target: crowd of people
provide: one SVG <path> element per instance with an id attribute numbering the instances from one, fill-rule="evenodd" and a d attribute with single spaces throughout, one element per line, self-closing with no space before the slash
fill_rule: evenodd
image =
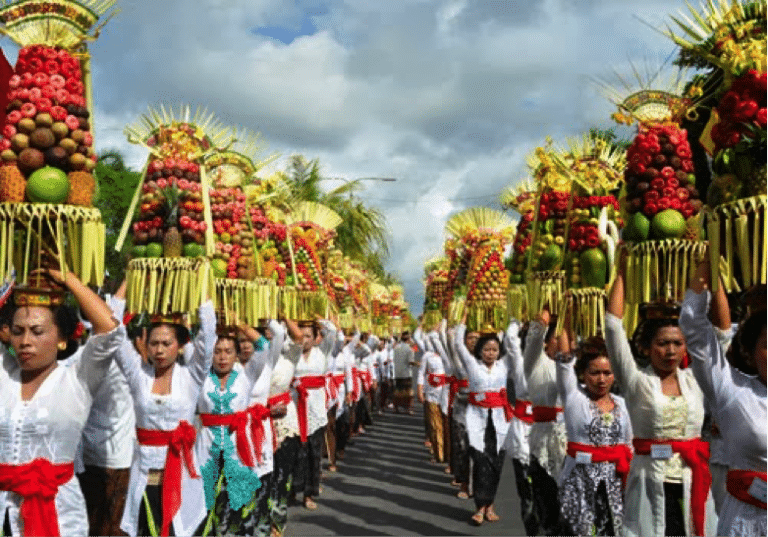
<path id="1" fill-rule="evenodd" d="M 702 261 L 682 304 L 647 304 L 635 334 L 628 338 L 623 324 L 625 281 L 621 268 L 609 294 L 603 337 L 578 338 L 546 308 L 527 324 L 513 320 L 503 333 L 473 333 L 462 323 L 423 327 L 386 339 L 339 327 L 334 319 L 303 322 L 270 320 L 261 326 L 221 327 L 210 301 L 200 308 L 195 333 L 177 317 L 153 318 L 148 326 L 136 329 L 125 314 L 125 285 L 105 301 L 71 274 L 48 270 L 44 274 L 71 294 L 91 329 L 87 339 L 80 334 L 78 309 L 62 304 L 40 305 L 19 289 L 4 308 L 2 336 L 5 345 L 0 396 L 0 500 L 5 535 L 282 535 L 288 520 L 288 505 L 298 498 L 305 509 L 318 509 L 324 456 L 327 472 L 336 472 L 350 437 L 360 435 L 382 411 L 413 413 L 414 395 L 424 406 L 425 441 L 433 464 L 443 463 L 461 499 L 473 498 L 475 508 L 468 520 L 475 526 L 500 520 L 494 503 L 506 457 L 512 460 L 527 535 L 766 535 L 766 315 L 764 286 L 749 294 L 736 319 L 722 285 L 713 292 L 707 262 Z"/>

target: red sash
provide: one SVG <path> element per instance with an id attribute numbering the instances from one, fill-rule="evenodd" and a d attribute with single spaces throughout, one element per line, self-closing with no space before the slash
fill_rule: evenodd
<path id="1" fill-rule="evenodd" d="M 447 378 L 445 374 L 437 374 L 429 373 L 427 376 L 427 380 L 430 385 L 434 388 L 439 388 L 443 386 L 447 383 Z"/>
<path id="2" fill-rule="evenodd" d="M 526 423 L 530 424 L 534 423 L 533 405 L 530 401 L 517 399 L 515 402 L 514 411 L 514 415 L 517 419 Z"/>
<path id="3" fill-rule="evenodd" d="M 621 476 L 622 485 L 626 486 L 626 479 L 630 469 L 630 465 L 633 455 L 628 445 L 624 444 L 620 444 L 612 446 L 596 446 L 568 441 L 567 454 L 575 459 L 578 452 L 589 453 L 591 457 L 591 462 L 595 463 L 608 462 L 614 463 L 617 475 Z"/>
<path id="4" fill-rule="evenodd" d="M 749 490 L 754 480 L 758 479 L 766 483 L 767 479 L 766 472 L 762 472 L 747 470 L 728 470 L 727 477 L 726 489 L 735 498 L 743 502 L 760 508 L 766 511 L 766 503 L 761 501 L 749 494 Z"/>
<path id="5" fill-rule="evenodd" d="M 280 404 L 287 405 L 291 402 L 291 397 L 290 392 L 283 392 L 283 393 L 270 397 L 267 402 L 267 408 L 271 410 L 273 406 Z M 275 427 L 274 422 L 274 418 L 272 418 L 270 412 L 270 424 L 272 433 L 273 441 L 273 450 L 277 450 L 277 436 Z"/>
<path id="6" fill-rule="evenodd" d="M 482 394 L 475 392 L 470 392 L 468 400 L 470 404 L 485 408 L 503 408 L 504 410 L 506 421 L 510 421 L 513 416 L 514 412 L 507 398 L 507 393 L 505 388 L 503 388 L 497 392 L 482 392 Z M 478 399 L 479 395 L 483 395 L 482 399 Z"/>
<path id="7" fill-rule="evenodd" d="M 260 465 L 263 462 L 262 449 L 264 438 L 264 427 L 263 420 L 271 417 L 270 409 L 266 406 L 256 403 L 249 407 L 246 412 L 250 415 L 250 425 L 251 435 L 257 460 Z"/>
<path id="8" fill-rule="evenodd" d="M 335 400 L 339 397 L 339 392 L 338 388 L 344 381 L 344 374 L 340 374 L 336 375 L 332 373 L 327 373 L 327 380 L 326 387 L 327 395 L 329 400 Z"/>
<path id="9" fill-rule="evenodd" d="M 538 423 L 551 422 L 557 420 L 557 414 L 563 411 L 562 407 L 534 406 L 532 410 L 532 414 L 533 422 Z"/>
<path id="10" fill-rule="evenodd" d="M 248 415 L 245 411 L 228 414 L 200 414 L 201 422 L 203 426 L 208 427 L 227 426 L 231 432 L 236 433 L 236 443 L 238 454 L 242 463 L 247 466 L 252 467 L 254 464 L 247 437 L 248 419 Z"/>
<path id="11" fill-rule="evenodd" d="M 454 376 L 447 376 L 446 381 L 449 385 L 449 412 L 452 412 L 452 406 L 456 396 L 461 388 L 468 388 L 468 379 L 459 379 Z"/>
<path id="12" fill-rule="evenodd" d="M 181 507 L 182 457 L 189 473 L 192 478 L 199 478 L 194 468 L 192 454 L 196 434 L 193 426 L 183 419 L 175 429 L 170 431 L 137 428 L 137 439 L 140 445 L 168 447 L 161 490 L 162 506 L 162 537 L 167 537 L 173 518 Z"/>
<path id="13" fill-rule="evenodd" d="M 692 474 L 691 493 L 691 511 L 695 535 L 703 537 L 705 526 L 705 505 L 711 482 L 711 476 L 708 463 L 710 454 L 709 443 L 697 438 L 686 440 L 674 440 L 642 439 L 634 438 L 633 443 L 636 455 L 651 455 L 651 445 L 670 445 L 673 452 L 679 453 L 682 459 L 691 470 Z"/>
<path id="14" fill-rule="evenodd" d="M 74 463 L 55 464 L 43 458 L 38 458 L 29 463 L 17 465 L 0 464 L 0 490 L 9 491 L 17 494 L 22 497 L 20 515 L 24 536 L 59 536 L 58 514 L 56 509 L 55 500 L 59 488 L 74 476 Z"/>
<path id="15" fill-rule="evenodd" d="M 351 398 L 353 402 L 358 401 L 360 396 L 360 388 L 359 377 L 357 368 L 353 367 L 352 370 L 352 389 Z"/>
<path id="16" fill-rule="evenodd" d="M 325 387 L 325 376 L 306 376 L 294 379 L 294 386 L 298 395 L 297 408 L 300 436 L 302 443 L 307 441 L 308 435 L 308 413 L 307 400 L 310 389 L 317 389 Z"/>
<path id="17" fill-rule="evenodd" d="M 372 377 L 370 371 L 366 370 L 354 370 L 362 386 L 365 391 L 370 391 L 372 387 Z M 358 397 L 359 399 L 359 392 Z"/>

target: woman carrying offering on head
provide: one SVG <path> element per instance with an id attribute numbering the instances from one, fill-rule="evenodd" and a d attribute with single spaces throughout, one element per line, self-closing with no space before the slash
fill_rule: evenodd
<path id="1" fill-rule="evenodd" d="M 62 292 L 20 288 L 15 291 L 16 308 L 11 318 L 10 345 L 15 355 L 4 352 L 0 381 L 0 506 L 6 535 L 89 535 L 89 527 L 84 498 L 74 472 L 75 453 L 96 392 L 106 376 L 113 356 L 125 340 L 125 329 L 115 320 L 109 307 L 73 274 L 48 269 L 31 277 L 41 283 L 43 277 L 72 294 L 87 319 L 92 323 L 93 331 L 80 356 L 69 368 L 60 366 L 58 360 L 67 357 L 78 346 L 72 339 L 78 320 L 77 310 L 62 304 Z"/>
<path id="2" fill-rule="evenodd" d="M 662 535 L 714 535 L 717 520 L 710 492 L 709 445 L 700 438 L 704 415 L 703 395 L 690 369 L 681 369 L 680 364 L 686 353 L 686 340 L 679 326 L 677 308 L 668 304 L 652 304 L 641 307 L 642 320 L 633 338 L 641 354 L 651 362 L 642 369 L 636 362 L 622 323 L 624 304 L 625 269 L 623 260 L 610 293 L 605 330 L 608 353 L 614 372 L 627 402 L 634 436 L 634 456 L 625 492 L 625 504 L 633 507 L 624 514 L 624 533 L 631 536 Z"/>
<path id="3" fill-rule="evenodd" d="M 730 311 L 722 283 L 713 294 L 710 290 L 710 269 L 705 256 L 686 294 L 680 318 L 680 326 L 687 340 L 693 371 L 711 407 L 727 450 L 728 470 L 726 481 L 727 492 L 720 513 L 717 535 L 766 535 L 766 440 L 768 436 L 766 409 L 766 311 L 764 286 L 753 294 L 760 297 L 740 326 L 736 338 L 736 351 L 733 361 L 729 363 L 722 343 L 707 315 L 711 311 L 720 330 L 730 326 Z"/>
<path id="4" fill-rule="evenodd" d="M 145 363 L 130 342 L 125 342 L 116 359 L 129 385 L 134 403 L 138 442 L 131 471 L 128 497 L 120 528 L 131 536 L 161 534 L 192 535 L 206 515 L 204 485 L 194 453 L 196 433 L 192 424 L 201 388 L 210 371 L 216 339 L 216 319 L 212 303 L 208 300 L 198 309 L 200 328 L 193 342 L 191 355 L 184 365 L 176 363 L 189 339 L 189 331 L 181 322 L 180 316 L 167 318 L 154 317 L 148 333 L 146 345 L 149 363 Z"/>

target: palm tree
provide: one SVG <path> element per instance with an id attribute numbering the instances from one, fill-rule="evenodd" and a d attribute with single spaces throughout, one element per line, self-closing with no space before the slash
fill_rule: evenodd
<path id="1" fill-rule="evenodd" d="M 293 155 L 290 160 L 286 175 L 293 199 L 322 203 L 337 212 L 343 221 L 336 230 L 337 235 L 336 244 L 350 258 L 363 262 L 369 269 L 384 274 L 383 264 L 389 255 L 388 232 L 385 216 L 377 209 L 366 205 L 353 194 L 363 188 L 360 180 L 348 181 L 333 190 L 326 192 L 319 187 L 322 179 L 318 158 L 308 161 L 301 155 Z"/>

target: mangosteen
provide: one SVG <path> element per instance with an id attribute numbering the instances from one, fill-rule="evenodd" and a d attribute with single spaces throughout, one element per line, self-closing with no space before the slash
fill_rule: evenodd
<path id="1" fill-rule="evenodd" d="M 670 143 L 666 143 L 662 145 L 662 153 L 666 155 L 671 155 L 675 154 L 675 146 Z"/>
<path id="2" fill-rule="evenodd" d="M 669 143 L 669 139 L 667 135 L 661 134 L 658 136 L 659 145 L 663 146 L 662 147 L 666 144 Z"/>
<path id="3" fill-rule="evenodd" d="M 173 171 L 173 175 L 177 178 L 183 178 L 184 176 L 184 171 L 179 168 L 175 168 Z"/>
<path id="4" fill-rule="evenodd" d="M 643 173 L 643 177 L 649 182 L 659 175 L 660 175 L 660 171 L 656 168 L 650 167 L 651 168 L 647 168 L 645 172 Z"/>
<path id="5" fill-rule="evenodd" d="M 689 190 L 690 198 L 698 198 L 699 196 L 699 192 L 695 185 L 691 184 L 688 184 L 684 187 Z"/>
<path id="6" fill-rule="evenodd" d="M 703 202 L 699 199 L 692 199 L 688 201 L 690 201 L 691 205 L 696 212 L 700 211 L 703 205 Z"/>
<path id="7" fill-rule="evenodd" d="M 642 199 L 638 197 L 639 198 L 634 198 L 628 201 L 628 211 L 631 213 L 635 213 L 641 210 L 642 206 Z"/>
<path id="8" fill-rule="evenodd" d="M 685 186 L 688 182 L 688 174 L 682 170 L 678 170 L 677 172 L 676 170 L 675 176 L 678 180 L 680 186 Z"/>
<path id="9" fill-rule="evenodd" d="M 650 183 L 644 181 L 637 184 L 637 190 L 641 195 L 648 191 L 650 187 Z"/>
<path id="10" fill-rule="evenodd" d="M 79 125 L 79 129 L 86 131 L 90 130 L 89 129 L 89 124 L 88 120 L 82 117 L 78 118 Z"/>
<path id="11" fill-rule="evenodd" d="M 77 148 L 76 153 L 79 153 L 87 156 L 88 154 L 88 149 L 86 145 L 80 144 Z"/>
<path id="12" fill-rule="evenodd" d="M 78 108 L 78 106 L 73 104 L 69 104 L 65 105 L 65 109 L 66 109 L 68 114 L 73 115 L 74 115 Z"/>
<path id="13" fill-rule="evenodd" d="M 67 171 L 69 167 L 68 162 L 68 155 L 65 149 L 60 146 L 54 146 L 47 149 L 44 153 L 45 163 L 51 166 Z"/>
<path id="14" fill-rule="evenodd" d="M 54 133 L 50 128 L 44 127 L 34 129 L 30 136 L 30 143 L 31 145 L 40 149 L 46 149 L 54 145 L 56 141 Z"/>
<path id="15" fill-rule="evenodd" d="M 660 168 L 663 168 L 667 163 L 667 159 L 665 155 L 661 154 L 657 154 L 654 158 L 652 163 Z"/>
<path id="16" fill-rule="evenodd" d="M 678 156 L 674 155 L 669 158 L 670 166 L 674 168 L 676 170 L 680 170 L 682 166 L 682 161 Z"/>
<path id="17" fill-rule="evenodd" d="M 184 177 L 188 180 L 192 181 L 196 180 L 196 177 L 194 173 L 190 171 L 187 171 L 184 173 Z"/>
<path id="18" fill-rule="evenodd" d="M 162 171 L 164 177 L 171 177 L 173 174 L 173 170 L 168 168 L 164 168 Z"/>
<path id="19" fill-rule="evenodd" d="M 28 175 L 32 172 L 44 166 L 45 162 L 44 154 L 40 150 L 33 148 L 27 148 L 19 153 L 18 162 L 19 169 L 26 175 Z"/>

